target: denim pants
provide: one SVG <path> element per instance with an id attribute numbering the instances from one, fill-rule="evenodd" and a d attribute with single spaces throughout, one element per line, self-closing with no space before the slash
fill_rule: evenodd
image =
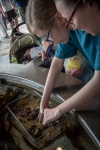
<path id="1" fill-rule="evenodd" d="M 84 82 L 86 83 L 90 80 L 91 80 L 94 75 L 94 71 L 92 67 L 91 67 L 87 61 L 84 62 L 83 70 L 83 74 L 78 78 L 80 79 Z"/>
<path id="2" fill-rule="evenodd" d="M 7 30 L 7 26 L 6 19 L 2 14 L 2 20 Z"/>

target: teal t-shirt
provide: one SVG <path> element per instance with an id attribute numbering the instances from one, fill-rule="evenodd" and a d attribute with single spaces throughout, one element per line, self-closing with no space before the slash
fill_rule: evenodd
<path id="1" fill-rule="evenodd" d="M 62 59 L 68 58 L 76 55 L 78 49 L 81 53 L 86 59 L 94 70 L 100 70 L 100 34 L 96 36 L 93 36 L 89 34 L 87 34 L 84 32 L 80 30 L 75 30 L 77 31 L 70 31 L 70 34 L 68 43 L 64 44 L 58 44 L 57 47 L 55 55 L 55 57 Z"/>

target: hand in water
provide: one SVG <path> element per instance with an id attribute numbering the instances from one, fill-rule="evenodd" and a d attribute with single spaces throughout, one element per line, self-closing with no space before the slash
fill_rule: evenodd
<path id="1" fill-rule="evenodd" d="M 40 109 L 38 117 L 39 118 L 39 122 L 43 123 L 44 113 L 44 109 L 47 108 L 48 108 L 48 104 L 41 103 L 43 102 L 41 101 L 40 105 Z"/>
<path id="2" fill-rule="evenodd" d="M 42 123 L 43 121 L 43 117 L 44 117 L 43 113 L 40 113 L 39 111 L 38 119 L 39 117 L 39 122 Z"/>
<path id="3" fill-rule="evenodd" d="M 44 114 L 43 121 L 43 125 L 45 125 L 49 124 L 54 121 L 55 121 L 61 117 L 61 116 L 60 112 L 59 112 L 57 107 L 56 107 L 52 109 L 47 108 L 45 109 L 44 110 Z"/>

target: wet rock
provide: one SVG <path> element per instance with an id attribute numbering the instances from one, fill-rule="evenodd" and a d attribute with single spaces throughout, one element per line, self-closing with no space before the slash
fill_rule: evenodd
<path id="1" fill-rule="evenodd" d="M 30 113 L 29 116 L 30 120 L 32 120 L 36 119 L 36 114 L 32 113 Z"/>
<path id="2" fill-rule="evenodd" d="M 35 139 L 40 137 L 42 135 L 41 130 L 42 129 L 37 128 L 39 129 L 36 129 L 33 135 L 33 139 L 34 137 Z"/>
<path id="3" fill-rule="evenodd" d="M 58 131 L 63 131 L 63 129 L 64 128 L 60 127 L 59 126 Z"/>
<path id="4" fill-rule="evenodd" d="M 54 122 L 50 124 L 49 127 L 54 128 L 56 125 L 57 127 L 57 122 Z"/>
<path id="5" fill-rule="evenodd" d="M 39 112 L 40 107 L 36 107 L 36 112 Z"/>
<path id="6" fill-rule="evenodd" d="M 30 117 L 29 118 L 28 116 L 27 121 L 30 121 Z"/>
<path id="7" fill-rule="evenodd" d="M 31 129 L 36 128 L 36 125 L 33 125 L 32 124 Z"/>
<path id="8" fill-rule="evenodd" d="M 40 129 L 44 130 L 48 128 L 48 126 L 44 126 Z"/>
<path id="9" fill-rule="evenodd" d="M 20 117 L 19 121 L 22 122 L 22 119 Z"/>
<path id="10" fill-rule="evenodd" d="M 32 129 L 31 131 L 30 129 L 30 132 L 33 136 L 33 134 L 35 130 L 36 129 Z"/>
<path id="11" fill-rule="evenodd" d="M 32 109 L 32 114 L 35 115 L 36 114 L 36 110 L 34 109 Z"/>
<path id="12" fill-rule="evenodd" d="M 37 96 L 34 96 L 35 99 L 37 99 Z"/>
<path id="13" fill-rule="evenodd" d="M 31 132 L 31 128 L 28 128 L 27 131 L 30 132 Z"/>
<path id="14" fill-rule="evenodd" d="M 40 103 L 40 100 L 37 100 L 37 103 Z"/>

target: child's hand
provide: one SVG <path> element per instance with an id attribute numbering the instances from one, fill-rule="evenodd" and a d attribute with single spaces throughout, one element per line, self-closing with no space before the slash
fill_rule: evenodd
<path id="1" fill-rule="evenodd" d="M 44 48 L 45 52 L 49 46 L 53 44 L 53 42 L 42 40 L 42 44 Z"/>
<path id="2" fill-rule="evenodd" d="M 48 108 L 48 102 L 47 104 L 41 101 L 40 106 L 40 108 L 38 118 L 41 123 L 43 123 L 44 113 L 44 109 L 47 108 Z"/>
<path id="3" fill-rule="evenodd" d="M 46 55 L 45 51 L 43 51 L 41 52 L 42 58 L 42 59 L 40 60 L 45 61 L 43 60 L 47 58 Z"/>
<path id="4" fill-rule="evenodd" d="M 49 124 L 54 121 L 55 121 L 61 117 L 61 115 L 58 111 L 58 108 L 56 107 L 52 109 L 47 108 L 43 110 L 45 111 L 44 112 L 43 125 L 45 125 Z"/>

